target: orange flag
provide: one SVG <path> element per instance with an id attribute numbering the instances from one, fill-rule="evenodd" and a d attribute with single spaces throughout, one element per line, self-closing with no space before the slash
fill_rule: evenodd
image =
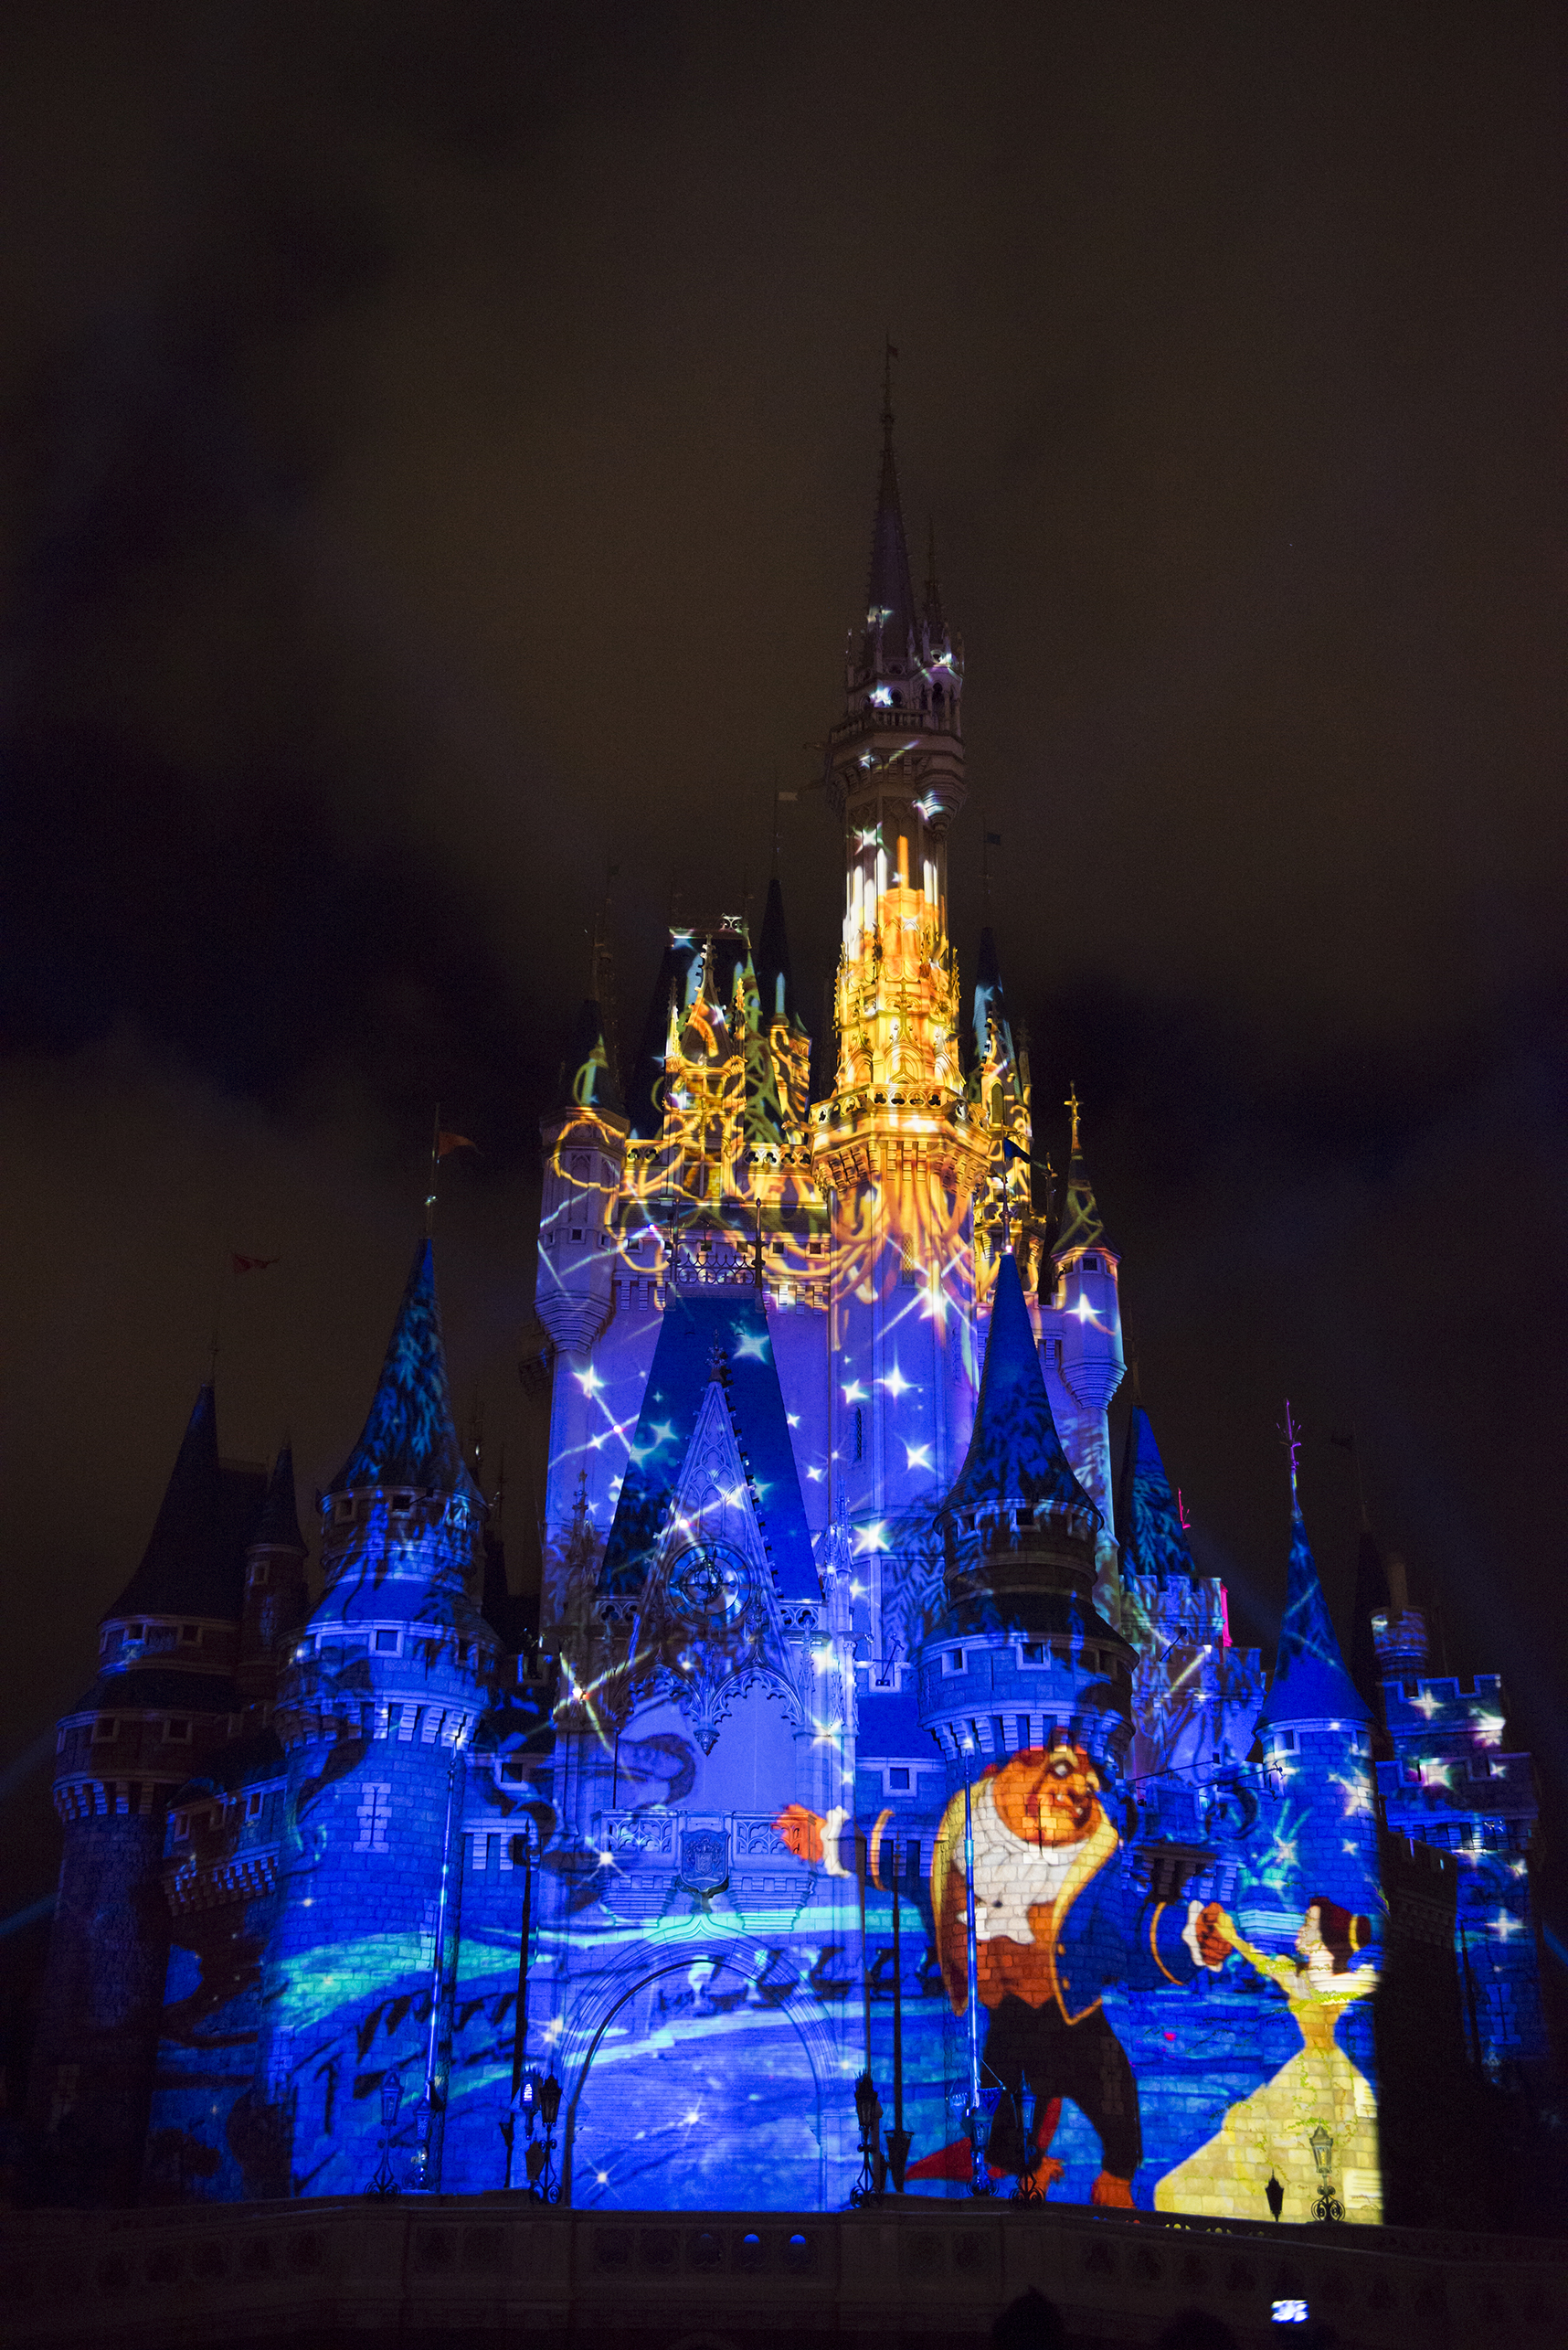
<path id="1" fill-rule="evenodd" d="M 439 1131 L 436 1139 L 436 1158 L 440 1161 L 459 1149 L 478 1150 L 478 1145 L 469 1138 L 459 1133 Z"/>

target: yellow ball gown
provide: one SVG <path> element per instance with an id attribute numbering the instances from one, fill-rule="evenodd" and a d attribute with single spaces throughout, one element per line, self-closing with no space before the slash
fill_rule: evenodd
<path id="1" fill-rule="evenodd" d="M 1302 2034 L 1303 2046 L 1265 2086 L 1229 2109 L 1218 2133 L 1157 2184 L 1154 2200 L 1157 2211 L 1255 2220 L 1269 2214 L 1265 2190 L 1271 2173 L 1284 2186 L 1283 2221 L 1310 2222 L 1322 2185 L 1309 2140 L 1319 2124 L 1331 2135 L 1330 2182 L 1348 2222 L 1380 2224 L 1382 2206 L 1376 2100 L 1372 2086 L 1335 2040 L 1339 2017 L 1351 2003 L 1374 1990 L 1378 1971 L 1371 1964 L 1340 1973 L 1269 1955 L 1250 1945 L 1227 1920 L 1224 1930 L 1239 1953 L 1282 1990 Z"/>

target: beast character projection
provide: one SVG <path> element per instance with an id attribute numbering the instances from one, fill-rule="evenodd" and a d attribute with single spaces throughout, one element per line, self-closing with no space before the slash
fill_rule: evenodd
<path id="1" fill-rule="evenodd" d="M 962 654 L 934 574 L 914 586 L 885 418 L 868 578 L 820 779 L 843 828 L 832 1036 L 808 1036 L 775 879 L 759 925 L 736 913 L 672 929 L 634 1056 L 622 1061 L 604 955 L 546 1118 L 535 1313 L 521 1346 L 524 1381 L 549 1405 L 540 1616 L 509 1592 L 496 1512 L 454 1428 L 429 1247 L 420 1244 L 364 1432 L 321 1502 L 319 1598 L 307 1601 L 289 1464 L 265 1494 L 220 1470 L 210 1394 L 194 1421 L 146 1559 L 105 1622 L 98 1677 L 62 1726 L 56 1790 L 68 1842 L 32 2118 L 52 2194 L 190 2197 L 506 2188 L 603 2206 L 832 2207 L 886 2159 L 909 2193 L 958 2196 L 1023 2177 L 1050 2198 L 1230 2217 L 1377 2220 L 1382 2206 L 1373 2017 L 1386 1970 L 1378 1815 L 1474 1863 L 1461 1916 L 1489 2047 L 1523 2059 L 1540 2045 L 1528 1926 L 1529 1762 L 1502 1754 L 1502 1694 L 1422 1679 L 1406 1606 L 1382 1615 L 1393 1696 L 1346 1675 L 1292 1491 L 1288 1612 L 1272 1678 L 1230 1641 L 1222 1588 L 1198 1574 L 1149 1419 L 1135 1404 L 1117 1473 L 1107 1413 L 1124 1377 L 1118 1277 L 1069 1095 L 1057 1184 L 990 931 L 966 971 L 948 931 L 948 845 L 966 810 Z M 867 2072 L 882 2112 L 863 2144 L 854 2088 Z M 1387 1705 L 1395 1760 L 1372 1760 L 1372 1711 Z"/>

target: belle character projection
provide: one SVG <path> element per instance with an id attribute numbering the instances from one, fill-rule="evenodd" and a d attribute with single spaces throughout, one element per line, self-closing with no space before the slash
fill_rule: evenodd
<path id="1" fill-rule="evenodd" d="M 1338 2020 L 1351 2004 L 1375 1990 L 1379 1973 L 1372 1963 L 1351 1964 L 1372 1934 L 1369 1920 L 1319 1895 L 1308 1905 L 1296 1941 L 1295 1962 L 1256 1949 L 1223 1911 L 1214 1916 L 1213 1932 L 1282 1991 L 1302 2035 L 1302 2046 L 1266 2084 L 1230 2109 L 1217 2135 L 1159 2182 L 1154 2197 L 1157 2210 L 1226 2216 L 1256 2208 L 1270 2177 L 1285 2190 L 1280 2217 L 1298 2221 L 1311 2219 L 1328 2178 L 1332 2178 L 1347 2220 L 1376 2225 L 1382 2218 L 1382 2197 L 1375 2096 L 1371 2085 L 1335 2039 Z M 1320 2170 L 1312 2147 L 1315 2133 L 1327 2168 Z"/>

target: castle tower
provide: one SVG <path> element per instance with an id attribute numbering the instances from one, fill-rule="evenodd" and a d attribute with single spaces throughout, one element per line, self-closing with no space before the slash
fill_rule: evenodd
<path id="1" fill-rule="evenodd" d="M 972 1390 L 970 1198 L 985 1176 L 991 1143 L 962 1081 L 958 973 L 947 927 L 947 831 L 966 800 L 961 717 L 962 665 L 933 586 L 924 613 L 915 608 L 887 404 L 864 621 L 847 664 L 845 715 L 829 737 L 826 780 L 845 827 L 845 898 L 835 1013 L 840 1043 L 832 1096 L 811 1110 L 810 1154 L 817 1183 L 832 1196 L 832 1452 L 858 1550 L 897 1555 L 906 1543 L 900 1518 L 950 1483 Z"/>
<path id="2" fill-rule="evenodd" d="M 630 1124 L 605 1042 L 599 1005 L 591 999 L 583 1002 L 551 1110 L 540 1122 L 545 1163 L 535 1310 L 555 1349 L 546 1517 L 546 1547 L 559 1548 L 567 1537 L 572 1498 L 583 1471 L 598 1473 L 607 1422 L 590 1356 L 613 1312 L 617 1239 L 613 1216 L 621 1187 Z"/>
<path id="3" fill-rule="evenodd" d="M 285 1441 L 273 1464 L 260 1514 L 246 1551 L 246 1577 L 237 1680 L 239 1694 L 248 1707 L 269 1705 L 274 1696 L 283 1642 L 302 1622 L 309 1607 L 304 1571 L 306 1546 L 299 1526 L 291 1447 Z"/>
<path id="4" fill-rule="evenodd" d="M 999 1266 L 974 1427 L 962 1469 L 942 1505 L 948 1603 L 919 1652 L 919 1717 L 949 1765 L 949 1786 L 961 1785 L 968 1753 L 974 1774 L 1016 1751 L 1064 1742 L 1085 1746 L 1107 1778 L 1119 1774 L 1130 1739 L 1132 1649 L 1094 1606 L 1097 1509 L 1067 1461 L 1057 1433 L 1015 1261 L 1009 1253 Z"/>
<path id="5" fill-rule="evenodd" d="M 1218 1579 L 1200 1576 L 1192 1555 L 1179 1495 L 1173 1491 L 1148 1415 L 1137 1402 L 1128 1418 L 1118 1497 L 1118 1524 L 1120 1536 L 1121 1628 L 1135 1647 L 1133 1776 L 1143 1783 L 1169 1774 L 1184 1782 L 1189 1794 L 1245 1763 L 1265 1685 L 1257 1652 L 1232 1645 L 1225 1591 Z M 1157 1799 L 1146 1783 L 1139 1800 L 1147 1803 Z"/>
<path id="6" fill-rule="evenodd" d="M 483 1505 L 464 1462 L 453 1421 L 429 1239 L 419 1243 L 364 1433 L 322 1501 L 323 1590 L 280 1682 L 275 1724 L 288 1766 L 276 1921 L 264 1965 L 256 2136 L 270 2135 L 272 2194 L 359 2192 L 376 2164 L 380 2100 L 354 2093 L 365 2067 L 400 2075 L 402 2184 L 439 2185 L 458 1921 L 465 1752 L 491 1693 L 498 1641 L 473 1604 Z"/>
<path id="7" fill-rule="evenodd" d="M 1119 1306 L 1118 1257 L 1108 1248 L 1082 1148 L 1079 1103 L 1075 1091 L 1065 1102 L 1071 1117 L 1069 1154 L 1062 1218 L 1052 1252 L 1056 1281 L 1049 1301 L 1042 1300 L 1041 1326 L 1052 1397 L 1067 1445 L 1100 1515 L 1097 1603 L 1114 1618 L 1119 1606 L 1107 1414 L 1125 1371 Z"/>
<path id="8" fill-rule="evenodd" d="M 1508 1700 L 1499 1675 L 1475 1675 L 1467 1687 L 1456 1677 L 1430 1675 L 1426 1617 L 1410 1600 L 1404 1561 L 1392 1554 L 1385 1563 L 1390 1602 L 1372 1618 L 1383 1719 L 1391 1757 L 1375 1764 L 1382 1808 L 1390 1835 L 1453 1857 L 1457 1869 L 1456 1945 L 1472 2060 L 1496 2076 L 1502 2067 L 1539 2064 L 1548 2053 L 1541 2001 L 1531 1876 L 1539 1800 L 1531 1756 L 1510 1749 Z"/>
<path id="9" fill-rule="evenodd" d="M 1382 1906 L 1377 1860 L 1377 1821 L 1371 1754 L 1372 1719 L 1345 1667 L 1305 1529 L 1298 1496 L 1293 1448 L 1291 1469 L 1291 1534 L 1287 1602 L 1274 1671 L 1255 1727 L 1264 1764 L 1281 1798 L 1276 1829 L 1276 1862 L 1270 1877 L 1279 1915 L 1259 1919 L 1260 1937 L 1293 1934 L 1309 1900 L 1321 1894 L 1352 1913 L 1378 1919 Z"/>
<path id="10" fill-rule="evenodd" d="M 238 1726 L 236 1685 L 245 1540 L 261 1498 L 261 1472 L 226 1468 L 218 1460 L 213 1388 L 204 1385 L 193 1410 L 145 1552 L 132 1579 L 101 1620 L 99 1673 L 81 1702 L 60 1720 L 54 1797 L 64 1831 L 64 1854 L 33 2071 L 32 2120 L 41 2145 L 41 2185 L 48 2200 L 74 2203 L 130 2202 L 139 2184 L 169 1944 L 169 1918 L 160 1880 L 170 1799 Z"/>
<path id="11" fill-rule="evenodd" d="M 1032 1121 L 1028 1056 L 1010 1020 L 993 931 L 988 923 L 980 934 L 970 1024 L 969 1097 L 988 1147 L 986 1179 L 975 1196 L 973 1212 L 976 1285 L 980 1295 L 989 1295 L 999 1257 L 1012 1250 L 1027 1296 L 1035 1289 L 1045 1235 L 1034 1218 L 1031 1183 Z"/>

